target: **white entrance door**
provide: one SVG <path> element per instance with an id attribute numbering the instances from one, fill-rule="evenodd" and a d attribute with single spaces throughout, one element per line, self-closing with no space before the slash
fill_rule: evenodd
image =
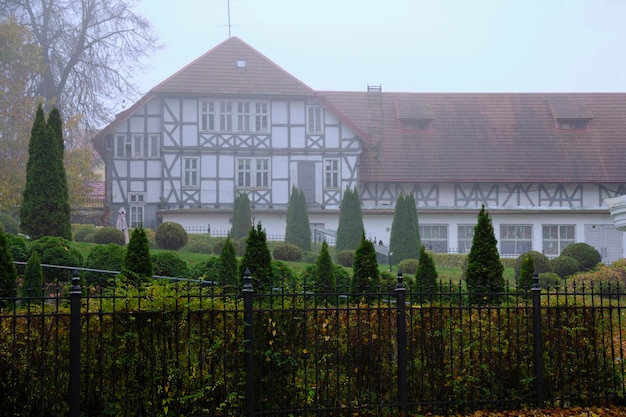
<path id="1" fill-rule="evenodd" d="M 602 257 L 602 263 L 609 264 L 622 257 L 623 249 L 623 233 L 615 228 L 614 225 L 585 225 L 585 242 L 594 247 L 599 251 Z"/>

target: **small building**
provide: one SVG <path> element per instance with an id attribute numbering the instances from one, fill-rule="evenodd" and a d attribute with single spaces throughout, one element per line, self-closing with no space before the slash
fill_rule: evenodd
<path id="1" fill-rule="evenodd" d="M 626 193 L 626 93 L 432 93 L 384 92 L 380 86 L 368 86 L 361 92 L 314 91 L 237 37 L 230 37 L 152 89 L 98 134 L 95 143 L 106 164 L 106 200 L 114 213 L 122 206 L 127 207 L 130 225 L 156 228 L 161 221 L 175 221 L 192 230 L 229 231 L 233 204 L 238 193 L 247 192 L 255 221 L 261 221 L 269 235 L 283 235 L 291 186 L 304 191 L 312 229 L 336 230 L 341 199 L 346 187 L 356 187 L 360 195 L 367 237 L 388 243 L 395 201 L 400 193 L 412 193 L 416 200 L 422 242 L 433 252 L 468 252 L 478 211 L 483 203 L 491 214 L 501 256 L 515 256 L 532 249 L 554 258 L 571 242 L 587 242 L 598 249 L 606 263 L 624 257 L 624 236 L 614 225 L 604 200 Z"/>

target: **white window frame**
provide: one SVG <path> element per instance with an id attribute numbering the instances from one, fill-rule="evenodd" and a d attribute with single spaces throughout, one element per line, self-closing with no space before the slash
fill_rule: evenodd
<path id="1" fill-rule="evenodd" d="M 473 225 L 460 224 L 457 228 L 458 237 L 457 248 L 457 253 L 469 253 L 471 249 L 473 241 L 474 232 L 475 224 Z"/>
<path id="2" fill-rule="evenodd" d="M 324 188 L 329 189 L 340 189 L 340 159 L 336 158 L 329 158 L 324 160 Z"/>
<path id="3" fill-rule="evenodd" d="M 420 223 L 419 230 L 421 243 L 426 249 L 435 253 L 448 253 L 448 225 L 442 224 L 427 224 L 421 225 Z"/>
<path id="4" fill-rule="evenodd" d="M 544 255 L 551 257 L 555 257 L 560 255 L 565 247 L 571 243 L 575 243 L 576 227 L 574 224 L 544 224 L 542 227 L 542 251 Z"/>
<path id="5" fill-rule="evenodd" d="M 200 178 L 200 157 L 183 157 L 181 164 L 181 176 L 182 188 L 199 188 Z"/>
<path id="6" fill-rule="evenodd" d="M 145 215 L 145 211 L 146 197 L 144 192 L 128 192 L 129 212 L 129 224 L 130 228 L 143 227 L 144 223 Z"/>
<path id="7" fill-rule="evenodd" d="M 533 230 L 532 224 L 509 224 L 507 225 L 500 225 L 500 237 L 499 241 L 500 245 L 500 254 L 504 256 L 517 256 L 532 250 Z"/>
<path id="8" fill-rule="evenodd" d="M 306 105 L 306 134 L 323 134 L 324 130 L 324 112 L 322 106 L 318 105 Z"/>
<path id="9" fill-rule="evenodd" d="M 257 188 L 270 188 L 271 176 L 271 167 L 270 158 L 236 158 L 236 172 L 235 176 L 236 180 L 236 186 L 238 189 Z"/>
<path id="10" fill-rule="evenodd" d="M 200 131 L 207 132 L 254 132 L 265 133 L 269 132 L 270 104 L 268 100 L 226 100 L 202 99 L 199 105 L 199 124 Z"/>

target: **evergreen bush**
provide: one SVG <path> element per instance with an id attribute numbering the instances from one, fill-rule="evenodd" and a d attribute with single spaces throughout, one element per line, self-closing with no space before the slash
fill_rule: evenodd
<path id="1" fill-rule="evenodd" d="M 517 284 L 518 289 L 526 292 L 530 292 L 533 284 L 533 276 L 536 269 L 533 256 L 529 253 L 527 253 L 523 256 L 519 271 L 519 275 L 516 276 Z"/>
<path id="2" fill-rule="evenodd" d="M 211 281 L 220 284 L 222 283 L 221 278 L 220 272 L 221 266 L 221 261 L 219 256 L 215 256 L 213 255 L 208 258 L 206 262 L 201 262 L 195 265 L 191 268 L 189 272 L 188 277 L 192 279 L 196 279 L 204 281 Z"/>
<path id="3" fill-rule="evenodd" d="M 9 248 L 3 225 L 0 225 L 0 297 L 15 297 L 17 293 L 16 289 L 17 283 L 17 274 Z M 0 307 L 7 304 L 7 302 L 0 302 Z"/>
<path id="4" fill-rule="evenodd" d="M 126 282 L 133 285 L 140 285 L 141 283 L 150 281 L 153 274 L 153 266 L 151 260 L 148 238 L 144 229 L 142 227 L 133 229 L 129 244 L 127 245 L 126 252 L 122 268 L 122 275 Z"/>
<path id="5" fill-rule="evenodd" d="M 334 271 L 335 271 L 333 263 L 329 253 L 328 245 L 325 240 L 322 244 L 322 248 L 316 263 L 317 268 L 316 271 L 316 284 L 314 289 L 316 293 L 331 293 L 336 291 L 336 279 Z"/>
<path id="6" fill-rule="evenodd" d="M 579 242 L 570 244 L 563 249 L 561 255 L 570 257 L 578 261 L 580 266 L 580 270 L 592 270 L 602 259 L 601 255 L 597 249 L 586 243 Z"/>
<path id="7" fill-rule="evenodd" d="M 0 212 L 0 224 L 2 224 L 4 228 L 6 234 L 8 234 L 17 235 L 19 231 L 19 225 L 17 221 L 12 217 L 6 213 Z"/>
<path id="8" fill-rule="evenodd" d="M 392 224 L 389 247 L 393 263 L 397 264 L 405 259 L 419 259 L 419 253 L 421 245 L 420 240 L 417 216 L 417 211 L 413 194 L 405 195 L 402 193 L 397 197 Z"/>
<path id="9" fill-rule="evenodd" d="M 294 186 L 292 189 L 287 212 L 286 224 L 285 243 L 295 245 L 303 251 L 309 251 L 311 248 L 311 233 L 306 201 L 303 192 Z"/>
<path id="10" fill-rule="evenodd" d="M 341 202 L 335 249 L 335 254 L 345 250 L 355 250 L 361 245 L 360 237 L 364 232 L 363 222 L 360 199 L 356 187 L 354 190 L 348 186 L 345 191 Z"/>
<path id="11" fill-rule="evenodd" d="M 355 255 L 355 250 L 343 250 L 336 253 L 336 260 L 338 264 L 344 267 L 352 267 L 354 263 Z"/>
<path id="12" fill-rule="evenodd" d="M 117 243 L 110 243 L 93 246 L 85 259 L 84 266 L 86 268 L 107 271 L 121 271 L 126 253 L 126 249 Z M 113 281 L 116 275 L 103 272 L 85 271 L 84 278 L 87 285 L 107 286 L 109 282 Z"/>
<path id="13" fill-rule="evenodd" d="M 235 200 L 233 206 L 232 228 L 231 229 L 229 235 L 232 239 L 238 239 L 245 238 L 247 237 L 252 226 L 252 218 L 249 198 L 247 193 L 240 193 Z"/>
<path id="14" fill-rule="evenodd" d="M 560 288 L 562 284 L 562 280 L 559 275 L 553 272 L 545 272 L 539 274 L 539 282 L 541 289 L 546 290 L 552 290 Z"/>
<path id="15" fill-rule="evenodd" d="M 535 269 L 539 273 L 552 272 L 551 262 L 549 258 L 540 252 L 536 251 L 528 251 L 518 256 L 515 261 L 514 270 L 514 276 L 518 279 L 520 272 L 521 265 L 523 260 L 527 254 L 531 256 L 533 260 L 533 264 Z M 500 260 L 503 261 L 503 259 Z"/>
<path id="16" fill-rule="evenodd" d="M 238 275 L 239 270 L 238 263 L 236 256 L 236 250 L 231 239 L 227 238 L 221 250 L 220 257 L 220 264 L 218 270 L 219 274 L 217 278 L 218 282 L 229 292 L 237 291 L 240 287 L 240 283 L 241 279 Z"/>
<path id="17" fill-rule="evenodd" d="M 181 224 L 173 222 L 164 222 L 159 225 L 156 231 L 155 238 L 158 247 L 161 249 L 177 251 L 186 245 L 188 241 L 188 234 Z"/>
<path id="18" fill-rule="evenodd" d="M 187 263 L 175 252 L 159 252 L 151 255 L 151 260 L 153 267 L 153 275 L 180 278 L 184 278 L 188 276 L 189 271 Z"/>
<path id="19" fill-rule="evenodd" d="M 44 295 L 43 272 L 38 254 L 34 252 L 27 262 L 24 275 L 24 281 L 21 286 L 20 291 L 21 297 L 27 297 L 34 298 L 36 299 L 29 302 L 40 303 Z"/>
<path id="20" fill-rule="evenodd" d="M 188 239 L 187 243 L 181 250 L 185 252 L 204 254 L 213 254 L 213 238 L 206 234 L 188 234 Z"/>
<path id="21" fill-rule="evenodd" d="M 296 290 L 297 284 L 297 276 L 293 270 L 285 263 L 279 260 L 271 260 L 272 281 L 273 287 L 280 287 L 282 291 L 288 292 L 292 292 Z"/>
<path id="22" fill-rule="evenodd" d="M 571 257 L 565 255 L 561 255 L 557 257 L 552 259 L 551 262 L 552 269 L 559 277 L 564 278 L 570 277 L 580 270 L 580 263 L 575 259 Z"/>
<path id="23" fill-rule="evenodd" d="M 416 274 L 418 267 L 419 263 L 418 259 L 414 258 L 409 258 L 401 261 L 397 264 L 398 269 L 402 271 L 403 273 L 408 274 Z"/>
<path id="24" fill-rule="evenodd" d="M 246 243 L 246 247 L 240 267 L 240 276 L 243 277 L 246 269 L 250 270 L 253 286 L 257 292 L 269 292 L 273 289 L 271 262 L 271 255 L 267 246 L 266 239 L 266 233 L 263 229 L 260 221 L 256 227 L 250 229 Z"/>
<path id="25" fill-rule="evenodd" d="M 27 262 L 29 258 L 29 251 L 28 244 L 27 240 L 23 237 L 10 234 L 5 234 L 9 248 L 11 252 L 12 257 L 14 261 Z"/>
<path id="26" fill-rule="evenodd" d="M 377 292 L 379 289 L 380 274 L 373 244 L 370 240 L 366 239 L 363 232 L 361 239 L 361 244 L 356 251 L 353 266 L 353 275 L 351 285 L 351 292 L 357 294 L 367 294 L 365 297 L 366 300 L 371 300 L 371 294 Z"/>
<path id="27" fill-rule="evenodd" d="M 423 295 L 423 299 L 426 299 L 428 294 L 432 295 L 436 292 L 438 287 L 437 280 L 438 274 L 433 260 L 429 253 L 424 248 L 423 244 L 420 249 L 418 268 L 415 274 L 415 285 L 414 283 L 415 292 Z"/>
<path id="28" fill-rule="evenodd" d="M 91 234 L 91 235 L 95 235 L 96 229 L 94 225 L 89 224 L 82 225 L 73 225 L 73 237 L 75 242 L 87 242 L 86 237 Z M 94 236 L 91 241 L 90 243 L 95 243 L 95 236 Z"/>
<path id="29" fill-rule="evenodd" d="M 47 236 L 32 242 L 29 248 L 29 258 L 36 251 L 42 264 L 57 265 L 71 267 L 82 267 L 84 259 L 80 251 L 76 248 L 72 242 L 61 237 Z M 43 272 L 45 282 L 65 281 L 69 281 L 71 276 L 71 269 L 51 268 L 44 267 Z"/>
<path id="30" fill-rule="evenodd" d="M 273 249 L 272 254 L 273 258 L 277 260 L 290 261 L 298 262 L 302 260 L 304 254 L 302 249 L 298 246 L 291 244 L 285 243 L 277 246 Z"/>
<path id="31" fill-rule="evenodd" d="M 97 244 L 102 244 L 104 245 L 113 243 L 121 246 L 125 245 L 125 237 L 124 232 L 114 227 L 107 226 L 96 229 L 93 235 L 93 242 Z"/>

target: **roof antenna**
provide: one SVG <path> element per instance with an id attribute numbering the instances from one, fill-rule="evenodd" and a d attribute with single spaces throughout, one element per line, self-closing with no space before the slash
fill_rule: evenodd
<path id="1" fill-rule="evenodd" d="M 228 19 L 228 36 L 230 39 L 231 35 L 231 27 L 230 10 L 230 0 L 227 0 Z"/>

